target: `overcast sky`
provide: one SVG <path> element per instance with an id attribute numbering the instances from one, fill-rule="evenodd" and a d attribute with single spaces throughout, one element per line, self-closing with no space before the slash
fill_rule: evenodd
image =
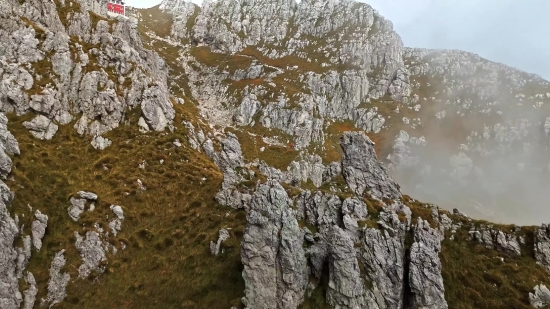
<path id="1" fill-rule="evenodd" d="M 550 28 L 550 19 L 547 14 L 550 10 L 550 0 L 413 0 L 362 0 L 371 5 L 384 16 L 392 21 L 396 30 L 402 38 L 405 45 L 411 47 L 442 48 L 459 49 L 476 53 L 490 60 L 503 63 L 529 72 L 538 74 L 550 81 L 550 39 L 548 35 Z M 159 4 L 160 0 L 127 0 L 127 4 L 138 7 L 149 7 Z M 193 1 L 200 4 L 201 0 L 195 0 Z"/>

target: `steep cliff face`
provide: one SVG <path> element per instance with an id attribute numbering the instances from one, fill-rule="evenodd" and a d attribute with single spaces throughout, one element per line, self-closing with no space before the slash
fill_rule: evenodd
<path id="1" fill-rule="evenodd" d="M 487 203 L 527 207 L 541 201 L 547 179 L 550 88 L 547 81 L 464 52 L 405 48 L 390 23 L 368 5 L 348 0 L 277 0 L 207 1 L 201 6 L 180 0 L 167 0 L 155 8 L 135 11 L 136 20 L 107 19 L 104 0 L 7 1 L 0 3 L 0 241 L 0 308 L 62 307 L 67 308 L 351 308 L 541 308 L 550 303 L 550 234 L 547 226 L 527 227 L 494 224 L 469 218 L 453 206 L 488 219 Z M 443 208 L 416 200 L 401 192 L 410 192 L 442 203 Z M 518 186 L 511 164 L 530 180 Z M 500 220 L 515 214 L 498 208 Z"/>
<path id="2" fill-rule="evenodd" d="M 526 200 L 531 206 L 544 202 L 544 189 L 549 182 L 547 166 L 550 162 L 547 127 L 550 85 L 539 77 L 488 61 L 470 53 L 459 51 L 441 51 L 405 48 L 389 22 L 367 5 L 348 1 L 216 1 L 205 3 L 201 8 L 183 1 L 164 1 L 159 8 L 173 15 L 173 22 L 161 35 L 180 50 L 179 66 L 189 75 L 189 96 L 199 100 L 199 106 L 209 121 L 223 127 L 238 126 L 244 131 L 261 133 L 272 132 L 283 145 L 292 142 L 304 155 L 317 154 L 331 162 L 339 150 L 332 133 L 341 134 L 340 124 L 364 130 L 377 142 L 377 152 L 407 193 L 436 201 L 449 208 L 460 205 L 473 215 L 502 222 L 532 224 L 538 222 L 515 211 L 515 204 Z M 518 181 L 518 173 L 533 181 Z M 533 206 L 532 211 L 545 211 Z"/>

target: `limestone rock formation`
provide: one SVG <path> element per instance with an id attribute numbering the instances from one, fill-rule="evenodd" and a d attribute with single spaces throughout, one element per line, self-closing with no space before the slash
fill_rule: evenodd
<path id="1" fill-rule="evenodd" d="M 274 181 L 260 186 L 252 197 L 247 218 L 248 224 L 243 237 L 242 252 L 242 261 L 244 266 L 243 275 L 246 284 L 245 295 L 242 303 L 248 308 L 296 308 L 303 300 L 308 279 L 309 270 L 303 248 L 303 234 L 298 225 L 297 221 L 289 209 L 290 201 L 287 194 L 281 185 Z"/>
<path id="2" fill-rule="evenodd" d="M 74 235 L 76 239 L 75 246 L 78 250 L 82 259 L 82 263 L 78 269 L 79 275 L 82 279 L 83 278 L 87 277 L 92 271 L 103 272 L 103 269 L 100 263 L 106 260 L 105 251 L 105 246 L 98 233 L 94 231 L 88 231 L 84 238 L 79 233 L 75 232 Z"/>
<path id="3" fill-rule="evenodd" d="M 216 242 L 210 242 L 210 250 L 213 255 L 218 255 L 220 252 L 221 244 L 225 241 L 230 237 L 229 232 L 225 229 L 220 229 L 218 235 L 219 233 L 218 238 Z"/>
<path id="4" fill-rule="evenodd" d="M 534 246 L 535 256 L 537 263 L 546 268 L 549 273 L 550 271 L 550 233 L 547 225 L 543 224 L 541 227 L 536 229 L 535 236 L 535 244 Z"/>
<path id="5" fill-rule="evenodd" d="M 36 281 L 32 273 L 28 272 L 27 273 L 25 277 L 24 276 L 25 282 L 30 286 L 23 292 L 24 296 L 23 309 L 32 309 L 34 306 L 38 292 L 38 289 L 36 285 Z"/>
<path id="6" fill-rule="evenodd" d="M 415 227 L 414 234 L 415 242 L 411 245 L 410 260 L 409 281 L 412 294 L 412 308 L 448 308 L 447 303 L 444 298 L 444 290 L 443 280 L 441 276 L 441 263 L 438 255 L 441 249 L 441 236 L 438 230 L 432 229 L 427 221 L 419 220 Z"/>
<path id="7" fill-rule="evenodd" d="M 61 250 L 55 254 L 55 257 L 53 258 L 49 272 L 50 274 L 50 278 L 48 282 L 48 293 L 46 299 L 42 299 L 42 303 L 49 305 L 49 308 L 63 301 L 66 295 L 66 288 L 68 284 L 70 279 L 70 275 L 64 271 L 62 274 L 61 269 L 66 265 L 66 259 L 64 255 L 65 250 Z"/>
<path id="8" fill-rule="evenodd" d="M 412 199 L 406 193 L 448 192 L 469 197 L 467 210 L 486 211 L 501 195 L 510 196 L 514 184 L 498 167 L 527 175 L 537 174 L 518 188 L 517 196 L 528 196 L 530 186 L 541 189 L 533 195 L 544 196 L 548 177 L 540 168 L 549 166 L 550 120 L 546 110 L 550 97 L 550 84 L 539 78 L 461 51 L 439 51 L 404 47 L 392 24 L 368 5 L 350 0 L 208 0 L 201 6 L 182 0 L 165 0 L 154 10 L 136 10 L 135 20 L 106 18 L 106 0 L 0 1 L 0 178 L 0 221 L 0 308 L 34 308 L 37 295 L 45 295 L 40 306 L 62 306 L 70 283 L 97 275 L 98 282 L 117 249 L 161 250 L 174 241 L 168 237 L 147 247 L 121 228 L 123 223 L 140 224 L 152 211 L 142 211 L 145 198 L 160 192 L 186 203 L 191 189 L 221 180 L 221 189 L 199 200 L 214 199 L 229 210 L 218 213 L 218 207 L 202 207 L 195 218 L 214 218 L 202 227 L 194 243 L 214 262 L 229 260 L 235 240 L 217 221 L 232 212 L 245 227 L 230 233 L 239 239 L 244 287 L 241 304 L 250 309 L 297 309 L 315 296 L 333 308 L 439 308 L 454 307 L 445 294 L 448 288 L 440 254 L 464 242 L 497 255 L 503 263 L 539 263 L 527 269 L 550 273 L 550 231 L 546 225 L 534 229 L 489 224 Z M 80 191 L 58 206 L 56 197 L 71 191 L 85 175 L 53 174 L 47 193 L 44 205 L 35 205 L 50 216 L 22 207 L 6 183 L 15 191 L 22 190 L 38 176 L 24 164 L 41 160 L 37 145 L 52 145 L 63 139 L 68 130 L 94 148 L 94 168 L 93 181 L 105 182 L 95 192 Z M 205 173 L 210 161 L 186 167 L 187 179 L 165 169 L 178 153 L 181 163 L 203 154 L 217 166 Z M 529 296 L 532 307 L 540 308 L 550 303 L 550 293 L 542 281 Z M 48 240 L 50 230 L 57 232 L 69 226 L 69 247 L 60 248 Z M 53 257 L 48 273 L 34 269 L 33 255 Z M 12 124 L 26 135 L 21 148 L 9 129 Z M 131 170 L 121 170 L 120 157 L 132 155 Z M 172 205 L 157 205 L 163 221 L 172 211 Z M 115 129 L 121 126 L 126 145 L 116 145 Z M 202 236 L 218 232 L 218 240 L 209 242 L 211 257 Z M 104 203 L 103 197 L 130 203 L 124 207 Z M 169 175 L 169 182 L 151 180 L 158 174 Z M 179 213 L 179 222 L 187 225 L 188 213 Z M 116 271 L 134 271 L 130 262 Z M 177 306 L 199 306 L 190 300 Z"/>
<path id="9" fill-rule="evenodd" d="M 374 150 L 374 143 L 363 133 L 354 133 L 346 132 L 341 139 L 341 143 L 343 151 L 342 171 L 346 180 L 350 187 L 357 195 L 361 195 L 366 191 L 375 197 L 382 198 L 397 199 L 400 195 L 399 186 L 390 179 L 386 173 L 383 165 L 378 162 Z"/>
<path id="10" fill-rule="evenodd" d="M 19 228 L 14 220 L 10 215 L 9 211 L 4 201 L 0 201 L 0 235 L 2 235 L 0 243 L 0 283 L 3 288 L 0 291 L 0 305 L 4 308 L 18 308 L 22 300 L 22 296 L 19 289 L 18 279 L 16 275 L 17 266 L 16 261 L 18 256 L 17 252 L 13 246 L 13 244 L 19 232 Z"/>
<path id="11" fill-rule="evenodd" d="M 22 4 L 12 0 L 2 6 L 0 37 L 7 42 L 13 40 L 18 43 L 6 45 L 0 57 L 2 64 L 0 75 L 4 81 L 0 87 L 1 110 L 7 112 L 15 111 L 19 114 L 30 112 L 40 113 L 33 120 L 23 123 L 38 139 L 51 139 L 58 129 L 57 123 L 64 125 L 81 115 L 74 128 L 81 134 L 100 135 L 116 127 L 123 121 L 126 109 L 140 105 L 146 123 L 152 130 L 164 130 L 174 119 L 174 112 L 168 93 L 163 61 L 153 52 L 145 50 L 134 26 L 122 18 L 111 26 L 106 17 L 106 1 L 89 0 L 53 2 L 31 0 Z M 87 10 L 93 11 L 100 19 L 97 23 L 93 23 Z M 82 48 L 87 45 L 93 47 L 91 53 L 86 53 Z M 78 36 L 80 41 L 74 42 L 70 36 Z M 25 18 L 29 23 L 22 22 L 21 18 Z"/>
<path id="12" fill-rule="evenodd" d="M 414 308 L 446 308 L 439 253 L 443 237 L 439 230 L 431 228 L 427 222 L 420 219 L 412 232 L 410 228 L 411 209 L 402 204 L 385 204 L 379 200 L 384 210 L 379 213 L 378 228 L 359 228 L 358 223 L 370 219 L 364 202 L 356 198 L 348 198 L 342 202 L 337 196 L 327 193 L 304 191 L 292 201 L 276 179 L 272 179 L 257 187 L 252 196 L 247 212 L 247 226 L 243 240 L 242 251 L 246 289 L 243 303 L 249 308 L 272 308 L 270 301 L 277 302 L 277 308 L 296 308 L 304 299 L 304 294 L 308 287 L 307 274 L 320 278 L 326 260 L 329 274 L 327 301 L 334 308 L 399 308 L 405 304 L 405 288 L 412 290 Z M 379 164 L 373 149 L 374 145 L 365 134 L 346 133 L 342 139 L 344 155 L 341 173 L 346 174 L 346 161 L 354 169 L 350 176 L 345 177 L 351 190 L 353 183 L 373 184 L 371 192 L 381 197 L 399 199 L 401 195 L 398 187 Z M 410 232 L 414 238 L 410 254 L 405 251 L 405 239 Z M 309 227 L 299 228 L 298 221 L 307 223 Z M 407 219 L 402 223 L 397 214 L 402 213 Z M 354 193 L 369 195 L 361 190 L 353 190 Z M 406 267 L 406 260 L 410 260 L 410 266 Z M 303 249 L 305 243 L 309 244 L 308 249 Z M 287 274 L 286 267 L 293 271 Z M 281 272 L 282 278 L 274 275 Z M 288 256 L 285 246 L 289 246 Z M 406 287 L 407 280 L 411 286 Z"/>
<path id="13" fill-rule="evenodd" d="M 42 246 L 42 238 L 44 237 L 47 226 L 48 218 L 48 216 L 43 214 L 38 210 L 37 210 L 35 214 L 35 218 L 37 219 L 32 222 L 32 242 L 36 250 L 40 250 Z"/>
<path id="14" fill-rule="evenodd" d="M 541 284 L 534 287 L 534 293 L 529 293 L 529 299 L 532 307 L 537 308 L 543 308 L 550 304 L 550 290 L 544 285 Z"/>

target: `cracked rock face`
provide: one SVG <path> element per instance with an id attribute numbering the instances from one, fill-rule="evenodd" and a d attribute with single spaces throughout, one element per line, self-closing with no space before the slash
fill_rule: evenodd
<path id="1" fill-rule="evenodd" d="M 17 275 L 17 252 L 13 246 L 13 244 L 19 232 L 18 227 L 15 222 L 11 217 L 7 208 L 3 201 L 0 201 L 0 280 L 0 284 L 3 288 L 0 291 L 0 304 L 2 308 L 18 308 L 22 300 L 22 296 L 19 291 L 19 287 Z"/>
<path id="2" fill-rule="evenodd" d="M 438 255 L 441 250 L 441 244 L 442 236 L 438 230 L 431 228 L 428 222 L 419 218 L 414 230 L 414 242 L 411 247 L 410 257 L 409 276 L 410 287 L 412 294 L 412 306 L 415 308 L 448 308 L 447 303 L 444 298 L 444 290 L 443 279 L 441 275 L 441 263 Z"/>
<path id="3" fill-rule="evenodd" d="M 446 308 L 439 256 L 443 237 L 439 229 L 434 229 L 425 221 L 419 220 L 414 229 L 410 229 L 411 211 L 407 206 L 397 203 L 385 205 L 379 215 L 376 228 L 359 228 L 358 221 L 370 220 L 365 203 L 359 198 L 348 198 L 343 201 L 335 195 L 327 193 L 304 191 L 293 202 L 277 180 L 271 179 L 257 187 L 245 209 L 247 213 L 247 225 L 243 239 L 241 256 L 244 267 L 243 276 L 246 288 L 243 302 L 247 308 L 297 308 L 304 301 L 307 289 L 316 287 L 309 280 L 310 276 L 320 279 L 326 262 L 329 276 L 326 298 L 329 305 L 334 308 L 402 308 L 405 303 L 405 288 L 412 290 L 411 301 L 416 308 Z M 341 170 L 335 169 L 335 173 L 346 173 L 346 165 L 354 168 L 346 179 L 350 188 L 356 183 L 375 184 L 370 192 L 384 198 L 401 196 L 399 189 L 379 164 L 373 150 L 374 146 L 363 133 L 349 133 L 344 134 L 342 147 L 348 158 L 344 157 Z M 410 255 L 405 251 L 405 240 L 409 233 L 413 240 Z M 402 223 L 397 212 L 402 214 L 408 219 Z M 307 227 L 300 228 L 297 222 L 306 222 Z M 357 194 L 363 195 L 365 190 L 358 190 Z"/>
<path id="4" fill-rule="evenodd" d="M 535 234 L 535 257 L 538 264 L 546 268 L 549 273 L 550 271 L 550 232 L 548 227 L 545 223 L 541 227 L 536 229 Z"/>
<path id="5" fill-rule="evenodd" d="M 252 197 L 247 218 L 248 223 L 243 238 L 242 248 L 243 276 L 246 284 L 245 295 L 243 302 L 247 308 L 296 308 L 303 300 L 308 278 L 309 270 L 303 249 L 303 233 L 289 208 L 290 201 L 286 192 L 279 183 L 272 181 L 260 186 Z"/>
<path id="6" fill-rule="evenodd" d="M 332 226 L 331 230 L 328 237 L 329 247 L 329 269 L 330 273 L 327 296 L 327 301 L 333 308 L 363 308 L 365 303 L 363 296 L 365 287 L 360 273 L 359 264 L 357 259 L 353 241 L 342 229 L 337 226 Z"/>
<path id="7" fill-rule="evenodd" d="M 341 144 L 343 151 L 342 169 L 344 176 L 350 187 L 357 195 L 361 195 L 366 191 L 379 198 L 384 198 L 395 199 L 401 196 L 398 185 L 386 174 L 385 169 L 378 161 L 374 151 L 374 144 L 364 132 L 346 132 L 341 139 Z"/>

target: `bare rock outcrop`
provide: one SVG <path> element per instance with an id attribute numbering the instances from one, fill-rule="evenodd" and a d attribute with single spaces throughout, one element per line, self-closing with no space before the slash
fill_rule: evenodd
<path id="1" fill-rule="evenodd" d="M 442 236 L 438 230 L 432 228 L 428 222 L 419 218 L 417 223 L 414 228 L 414 242 L 411 247 L 410 252 L 409 283 L 412 294 L 411 301 L 412 308 L 429 308 L 438 309 L 449 308 L 443 294 L 445 290 L 441 273 L 441 263 L 439 258 L 439 254 L 441 247 Z"/>
<path id="2" fill-rule="evenodd" d="M 36 250 L 40 250 L 42 246 L 42 240 L 45 234 L 47 226 L 48 219 L 48 215 L 42 214 L 38 209 L 35 213 L 35 218 L 37 219 L 32 222 L 32 242 Z"/>
<path id="3" fill-rule="evenodd" d="M 252 197 L 247 217 L 248 224 L 244 232 L 242 247 L 243 277 L 246 284 L 245 295 L 243 302 L 247 308 L 296 308 L 303 301 L 308 280 L 309 270 L 303 247 L 303 231 L 299 228 L 298 223 L 289 206 L 291 202 L 284 188 L 278 183 L 274 181 L 269 182 L 260 186 Z"/>
<path id="4" fill-rule="evenodd" d="M 0 290 L 0 307 L 4 308 L 13 309 L 18 308 L 22 300 L 22 296 L 19 290 L 19 286 L 17 274 L 17 266 L 18 254 L 14 246 L 14 242 L 19 233 L 19 229 L 15 221 L 10 215 L 9 211 L 4 202 L 0 200 L 0 283 L 2 287 Z"/>
<path id="5" fill-rule="evenodd" d="M 529 293 L 529 300 L 532 307 L 537 308 L 543 308 L 547 307 L 548 304 L 550 304 L 550 291 L 545 285 L 541 284 L 538 285 L 534 287 L 534 293 Z"/>
<path id="6" fill-rule="evenodd" d="M 83 238 L 78 232 L 73 233 L 76 239 L 75 246 L 79 252 L 82 259 L 82 263 L 78 269 L 80 279 L 81 278 L 85 278 L 93 271 L 100 273 L 105 269 L 100 264 L 106 260 L 105 252 L 106 252 L 105 244 L 100 237 L 99 233 L 95 231 L 88 231 Z"/>
<path id="7" fill-rule="evenodd" d="M 24 296 L 24 300 L 22 308 L 25 309 L 33 309 L 36 299 L 37 293 L 38 295 L 38 290 L 36 281 L 32 273 L 31 272 L 27 272 L 25 277 L 24 278 L 25 282 L 27 283 L 29 287 L 23 292 Z"/>
<path id="8" fill-rule="evenodd" d="M 66 259 L 64 255 L 65 250 L 61 250 L 55 254 L 54 258 L 53 258 L 49 272 L 50 276 L 48 283 L 48 291 L 46 299 L 42 299 L 41 302 L 49 306 L 49 308 L 63 301 L 66 296 L 66 289 L 70 279 L 70 275 L 66 272 L 62 273 L 61 270 L 66 264 Z"/>
<path id="9" fill-rule="evenodd" d="M 303 190 L 292 202 L 277 180 L 271 179 L 265 184 L 260 184 L 253 193 L 247 212 L 247 225 L 242 246 L 242 257 L 246 290 L 243 302 L 249 308 L 296 308 L 304 299 L 304 291 L 315 287 L 315 283 L 309 283 L 305 278 L 311 275 L 319 280 L 322 276 L 323 269 L 327 264 L 329 278 L 326 297 L 328 304 L 335 308 L 401 308 L 407 303 L 414 304 L 413 308 L 446 308 L 439 256 L 443 235 L 439 229 L 434 228 L 420 218 L 411 231 L 411 210 L 400 202 L 401 194 L 398 187 L 381 166 L 374 153 L 374 144 L 362 133 L 344 133 L 341 146 L 345 152 L 341 171 L 355 196 L 342 200 L 336 195 L 325 192 Z M 375 218 L 371 217 L 363 200 L 363 195 L 376 199 L 381 208 Z M 285 266 L 292 266 L 292 290 L 285 279 Z M 286 256 L 285 244 L 292 247 L 292 256 Z M 410 254 L 407 250 L 406 237 L 412 238 Z M 387 205 L 381 200 L 377 200 L 377 196 L 392 203 Z M 375 226 L 364 226 L 365 222 L 374 222 Z M 270 300 L 278 305 L 269 305 Z M 371 189 L 368 193 L 363 191 L 367 188 Z M 304 227 L 298 228 L 298 221 Z M 276 274 L 282 273 L 282 280 Z M 406 289 L 412 292 L 406 295 Z"/>
<path id="10" fill-rule="evenodd" d="M 40 139 L 49 140 L 53 138 L 59 127 L 49 119 L 43 115 L 39 115 L 30 122 L 24 122 L 23 125 L 36 137 Z"/>
<path id="11" fill-rule="evenodd" d="M 224 229 L 220 229 L 218 233 L 218 238 L 216 242 L 211 241 L 210 244 L 210 250 L 213 255 L 218 255 L 220 252 L 221 246 L 223 242 L 227 240 L 230 236 L 228 230 Z"/>
<path id="12" fill-rule="evenodd" d="M 544 223 L 541 227 L 537 228 L 535 232 L 534 247 L 535 257 L 538 264 L 546 268 L 546 269 L 550 274 L 550 231 L 549 227 Z"/>
<path id="13" fill-rule="evenodd" d="M 374 196 L 380 198 L 396 199 L 400 197 L 399 185 L 393 181 L 386 172 L 385 168 L 377 159 L 374 148 L 374 144 L 364 132 L 345 132 L 340 141 L 343 150 L 342 171 L 344 176 L 350 188 L 358 195 L 362 195 L 365 191 Z"/>

